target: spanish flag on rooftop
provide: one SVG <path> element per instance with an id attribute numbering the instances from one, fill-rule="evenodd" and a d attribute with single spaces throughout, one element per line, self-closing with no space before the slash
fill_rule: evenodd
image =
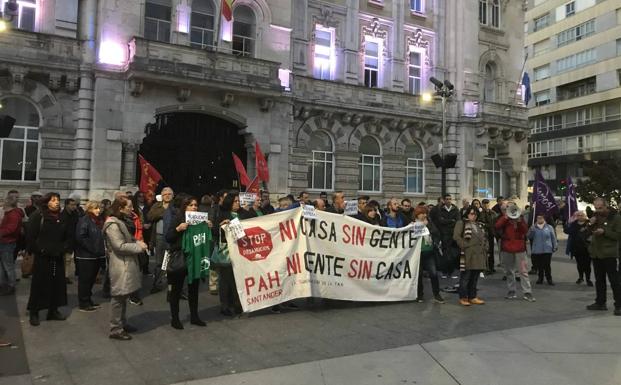
<path id="1" fill-rule="evenodd" d="M 235 0 L 222 0 L 221 3 L 222 14 L 224 18 L 228 21 L 232 21 L 232 7 Z"/>

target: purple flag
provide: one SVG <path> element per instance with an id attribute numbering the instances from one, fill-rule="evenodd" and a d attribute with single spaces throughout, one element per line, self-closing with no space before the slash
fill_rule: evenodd
<path id="1" fill-rule="evenodd" d="M 576 192 L 576 187 L 571 178 L 572 177 L 568 177 L 567 182 L 566 196 L 567 220 L 571 222 L 573 214 L 578 211 Z"/>
<path id="2" fill-rule="evenodd" d="M 533 192 L 534 215 L 533 220 L 539 215 L 544 215 L 546 218 L 558 212 L 558 207 L 554 195 L 546 183 L 539 169 L 536 169 L 535 182 Z"/>

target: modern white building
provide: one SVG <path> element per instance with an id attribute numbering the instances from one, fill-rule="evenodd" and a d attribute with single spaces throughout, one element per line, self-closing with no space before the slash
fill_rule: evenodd
<path id="1" fill-rule="evenodd" d="M 277 194 L 342 190 L 350 197 L 365 194 L 380 199 L 395 196 L 410 196 L 415 200 L 435 199 L 440 194 L 440 173 L 431 160 L 442 140 L 442 110 L 440 101 L 422 102 L 421 93 L 434 91 L 428 77 L 451 81 L 456 92 L 447 104 L 447 151 L 457 153 L 457 166 L 448 172 L 448 191 L 462 197 L 526 196 L 526 158 L 527 116 L 518 93 L 523 61 L 523 1 L 495 0 L 390 0 L 235 0 L 231 22 L 221 17 L 220 0 L 17 0 L 18 10 L 11 29 L 0 33 L 0 93 L 1 111 L 18 119 L 10 137 L 1 140 L 0 187 L 61 192 L 63 196 L 74 191 L 93 198 L 110 197 L 114 191 L 134 188 L 137 184 L 137 154 L 143 154 L 175 189 L 197 194 L 233 186 L 236 178 L 231 159 L 231 151 L 245 159 L 251 176 L 254 172 L 254 142 L 259 142 L 268 159 L 271 177 L 268 188 Z"/>
<path id="2" fill-rule="evenodd" d="M 584 168 L 593 161 L 621 158 L 621 90 L 620 86 L 621 52 L 621 2 L 614 0 L 577 0 L 573 1 L 551 0 L 534 0 L 526 13 L 525 29 L 527 33 L 525 47 L 529 55 L 527 69 L 531 76 L 533 99 L 529 113 L 531 132 L 529 140 L 529 163 L 530 168 L 541 167 L 544 175 L 558 195 L 562 195 L 559 188 L 567 177 L 584 177 Z"/>

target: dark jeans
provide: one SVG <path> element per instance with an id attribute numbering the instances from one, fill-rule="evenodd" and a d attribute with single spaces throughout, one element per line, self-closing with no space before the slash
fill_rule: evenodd
<path id="1" fill-rule="evenodd" d="M 169 299 L 171 315 L 172 319 L 177 320 L 179 319 L 179 304 L 184 284 L 186 282 L 187 272 L 184 268 L 182 272 L 174 274 L 169 272 L 167 275 L 168 282 L 171 287 L 171 290 Z M 200 280 L 196 279 L 190 284 L 188 284 L 188 302 L 192 320 L 198 318 L 198 296 Z"/>
<path id="2" fill-rule="evenodd" d="M 531 258 L 536 269 L 537 269 L 538 273 L 539 280 L 543 280 L 544 276 L 548 281 L 552 281 L 551 270 L 551 259 L 552 253 L 544 253 L 542 254 L 531 254 Z"/>
<path id="3" fill-rule="evenodd" d="M 101 259 L 76 259 L 77 265 L 80 271 L 78 278 L 78 292 L 79 308 L 89 307 L 92 303 L 91 297 L 92 295 L 92 289 L 95 283 L 97 275 L 101 267 Z"/>
<path id="4" fill-rule="evenodd" d="M 460 283 L 459 292 L 460 298 L 465 299 L 472 299 L 477 297 L 477 285 L 479 276 L 482 270 L 467 270 L 461 272 L 460 277 Z"/>
<path id="5" fill-rule="evenodd" d="M 574 256 L 576 260 L 577 267 L 579 278 L 583 278 L 588 281 L 590 281 L 591 271 L 591 258 L 587 251 L 586 253 L 575 254 Z"/>
<path id="6" fill-rule="evenodd" d="M 421 252 L 420 261 L 420 265 L 418 277 L 418 286 L 417 295 L 419 298 L 423 298 L 423 271 L 427 271 L 431 282 L 432 290 L 434 296 L 441 294 L 440 293 L 439 282 L 438 275 L 436 269 L 436 257 L 434 251 L 427 251 Z"/>
<path id="7" fill-rule="evenodd" d="M 229 311 L 234 312 L 241 313 L 242 310 L 237 291 L 232 266 L 223 266 L 218 268 L 219 280 L 219 289 L 220 306 L 223 311 L 228 309 Z"/>
<path id="8" fill-rule="evenodd" d="M 460 251 L 456 243 L 452 239 L 442 239 L 442 252 L 441 263 L 439 263 L 440 269 L 443 273 L 449 277 L 451 276 L 454 270 L 459 268 L 459 257 Z"/>
<path id="9" fill-rule="evenodd" d="M 607 295 L 606 294 L 607 287 L 606 286 L 606 277 L 607 277 L 613 292 L 613 295 L 615 303 L 615 308 L 621 308 L 621 284 L 619 280 L 619 273 L 617 269 L 617 258 L 602 258 L 604 259 L 594 258 L 592 260 L 595 279 L 596 297 L 596 303 L 600 305 L 606 304 Z"/>

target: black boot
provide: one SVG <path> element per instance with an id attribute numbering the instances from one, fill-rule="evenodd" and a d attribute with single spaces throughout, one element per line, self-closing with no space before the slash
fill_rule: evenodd
<path id="1" fill-rule="evenodd" d="M 170 303 L 171 319 L 171 326 L 176 329 L 180 330 L 184 329 L 184 328 L 179 318 L 179 301 L 177 300 L 171 299 Z"/>
<path id="2" fill-rule="evenodd" d="M 40 324 L 39 316 L 39 312 L 37 311 L 30 311 L 29 316 L 29 323 L 33 326 L 39 326 Z"/>
<path id="3" fill-rule="evenodd" d="M 61 314 L 56 308 L 50 308 L 48 311 L 46 319 L 49 320 L 62 321 L 66 320 L 66 317 Z"/>
<path id="4" fill-rule="evenodd" d="M 537 279 L 536 284 L 542 284 L 543 282 L 543 275 L 539 275 L 538 280 Z"/>
<path id="5" fill-rule="evenodd" d="M 203 327 L 207 325 L 206 324 L 205 322 L 201 320 L 198 314 L 198 292 L 190 291 L 189 299 L 188 300 L 191 316 L 191 321 L 190 323 L 194 325 Z"/>

